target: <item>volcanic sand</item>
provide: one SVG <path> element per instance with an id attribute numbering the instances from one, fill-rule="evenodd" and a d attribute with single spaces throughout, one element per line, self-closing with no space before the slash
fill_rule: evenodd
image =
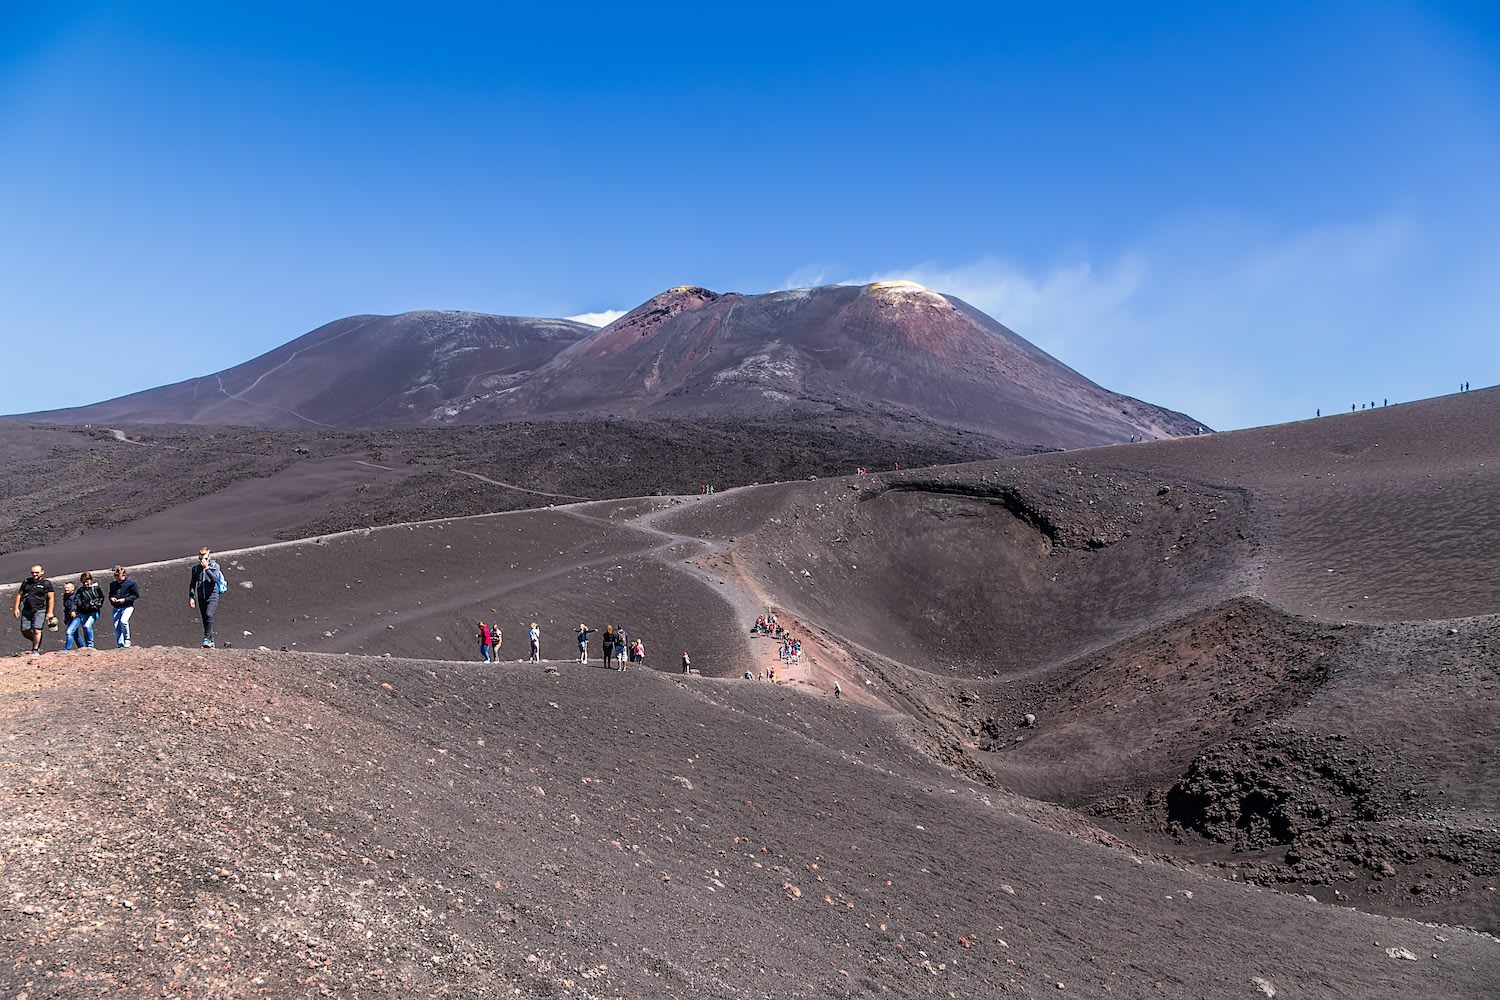
<path id="1" fill-rule="evenodd" d="M 1254 431 L 688 497 L 610 501 L 382 529 L 232 553 L 220 635 L 250 651 L 146 649 L 17 660 L 4 670 L 8 813 L 6 894 L 39 898 L 40 915 L 11 908 L 6 926 L 51 961 L 100 974 L 114 929 L 47 945 L 48 920 L 129 930 L 115 909 L 54 878 L 28 846 L 50 836 L 50 856 L 84 864 L 96 829 L 139 831 L 113 868 L 135 872 L 151 918 L 184 922 L 200 898 L 199 936 L 239 957 L 179 974 L 153 949 L 132 953 L 138 983 L 270 968 L 281 992 L 316 937 L 326 983 L 364 982 L 376 994 L 444 982 L 456 989 L 638 995 L 716 989 L 777 996 L 864 993 L 985 995 L 1018 985 L 1131 995 L 1252 996 L 1257 975 L 1286 995 L 1485 995 L 1500 971 L 1493 939 L 1376 913 L 1497 926 L 1494 729 L 1500 407 L 1492 391 Z M 788 679 L 826 693 L 835 678 L 860 704 L 810 699 L 782 685 L 597 670 L 431 662 L 472 657 L 473 621 L 500 620 L 515 660 L 524 622 L 542 622 L 546 655 L 567 657 L 577 622 L 622 624 L 647 640 L 652 665 L 673 670 L 681 650 L 718 679 L 774 665 L 773 643 L 745 633 L 766 603 L 805 640 L 806 660 Z M 146 644 L 197 642 L 183 562 L 144 570 L 137 633 Z M 159 859 L 174 838 L 214 837 L 213 808 L 254 811 L 216 851 L 255 862 L 179 888 Z M 274 910 L 248 913 L 246 893 L 272 892 L 270 844 L 310 851 Z M 125 813 L 99 796 L 126 762 L 149 765 Z M 259 920 L 262 931 L 294 911 L 302 918 L 277 940 L 224 937 L 222 920 Z M 170 756 L 186 728 L 203 754 L 178 767 Z M 340 736 L 362 734 L 364 753 L 334 753 Z M 258 785 L 205 762 L 254 766 Z M 754 837 L 746 869 L 731 836 Z M 1017 955 L 1016 928 L 1039 934 Z M 429 960 L 444 933 L 454 956 Z M 43 796 L 20 796 L 57 771 Z"/>

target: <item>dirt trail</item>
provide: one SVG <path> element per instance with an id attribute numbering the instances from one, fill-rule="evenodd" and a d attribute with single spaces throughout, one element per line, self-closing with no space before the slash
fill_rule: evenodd
<path id="1" fill-rule="evenodd" d="M 587 502 L 592 498 L 536 490 L 497 480 L 480 474 L 458 469 L 451 469 L 450 472 L 501 487 L 523 493 L 545 497 Z"/>

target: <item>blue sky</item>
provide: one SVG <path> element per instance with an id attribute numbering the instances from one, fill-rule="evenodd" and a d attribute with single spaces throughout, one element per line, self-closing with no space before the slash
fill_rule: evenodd
<path id="1" fill-rule="evenodd" d="M 1344 409 L 1354 400 L 1417 398 L 1500 381 L 1500 17 L 1486 4 L 1331 3 L 986 5 L 528 5 L 0 3 L 0 317 L 11 358 L 0 413 L 83 403 L 228 367 L 343 315 L 438 307 L 537 316 L 625 310 L 672 284 L 751 292 L 795 285 L 905 277 L 965 298 L 1095 380 L 1228 429 Z"/>

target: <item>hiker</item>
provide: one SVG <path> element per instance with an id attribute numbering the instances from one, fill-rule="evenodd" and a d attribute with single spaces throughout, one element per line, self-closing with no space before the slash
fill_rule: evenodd
<path id="1" fill-rule="evenodd" d="M 29 655 L 40 656 L 44 628 L 57 629 L 57 620 L 55 616 L 55 589 L 51 580 L 46 578 L 42 566 L 35 565 L 30 568 L 29 576 L 22 581 L 14 601 L 13 614 L 21 622 L 21 634 L 33 644 Z"/>
<path id="2" fill-rule="evenodd" d="M 602 655 L 604 666 L 610 669 L 613 662 L 617 662 L 619 654 L 624 647 L 617 647 L 618 636 L 613 625 L 607 624 L 602 636 Z"/>
<path id="3" fill-rule="evenodd" d="M 631 649 L 631 661 L 637 663 L 643 663 L 646 653 L 644 643 L 638 637 L 634 642 Z"/>
<path id="4" fill-rule="evenodd" d="M 491 662 L 492 642 L 492 635 L 490 626 L 481 620 L 478 624 L 476 639 L 478 643 L 482 662 Z"/>
<path id="5" fill-rule="evenodd" d="M 491 623 L 490 627 L 492 643 L 492 661 L 498 662 L 503 641 L 503 635 L 498 623 Z"/>
<path id="6" fill-rule="evenodd" d="M 218 563 L 212 558 L 210 549 L 206 546 L 199 549 L 197 561 L 191 569 L 188 602 L 189 607 L 199 610 L 203 628 L 203 648 L 215 648 L 214 621 L 220 595 L 228 589 Z"/>
<path id="7" fill-rule="evenodd" d="M 77 635 L 74 644 L 79 648 L 95 649 L 95 637 L 94 628 L 105 600 L 104 595 L 100 587 L 95 583 L 91 572 L 85 571 L 79 577 L 77 590 L 79 615 L 77 621 Z"/>
<path id="8" fill-rule="evenodd" d="M 684 651 L 682 655 L 682 673 L 686 675 L 691 674 L 691 663 L 688 651 Z"/>
<path id="9" fill-rule="evenodd" d="M 116 648 L 127 648 L 131 646 L 131 636 L 130 623 L 134 607 L 140 596 L 138 584 L 129 577 L 124 566 L 117 565 L 113 567 L 113 578 L 109 587 L 109 600 L 112 610 Z"/>
<path id="10" fill-rule="evenodd" d="M 841 700 L 841 682 L 835 681 L 833 692 L 836 700 Z"/>
<path id="11" fill-rule="evenodd" d="M 1319 407 L 1316 411 L 1316 416 L 1320 418 L 1321 416 L 1321 410 Z"/>
<path id="12" fill-rule="evenodd" d="M 69 581 L 64 583 L 63 598 L 63 606 L 64 610 L 63 623 L 65 634 L 64 651 L 73 649 L 79 619 L 79 604 L 75 586 L 73 582 Z"/>
<path id="13" fill-rule="evenodd" d="M 540 632 L 537 622 L 532 622 L 528 631 L 530 650 L 529 662 L 540 662 Z"/>
<path id="14" fill-rule="evenodd" d="M 630 638 L 625 628 L 621 627 L 616 632 L 616 638 L 615 642 L 616 648 L 615 656 L 617 665 L 623 664 L 630 658 L 631 643 Z"/>
<path id="15" fill-rule="evenodd" d="M 581 622 L 577 631 L 577 635 L 579 654 L 579 662 L 586 664 L 587 660 L 588 644 L 588 640 L 590 635 L 597 630 L 588 627 Z"/>

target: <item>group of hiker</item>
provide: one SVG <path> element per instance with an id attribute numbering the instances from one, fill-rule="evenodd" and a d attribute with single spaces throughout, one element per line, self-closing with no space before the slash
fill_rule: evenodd
<path id="1" fill-rule="evenodd" d="M 640 636 L 632 636 L 625 628 L 607 624 L 600 637 L 601 659 L 605 667 L 624 671 L 628 664 L 645 664 L 646 648 Z M 482 662 L 498 662 L 503 633 L 498 625 L 479 621 L 476 636 Z M 580 622 L 575 634 L 578 651 L 578 662 L 586 664 L 589 660 L 590 637 L 601 631 Z M 540 648 L 541 634 L 538 622 L 531 622 L 528 629 L 529 652 L 526 662 L 541 662 Z M 682 653 L 683 673 L 691 673 L 691 663 L 688 651 Z"/>
<path id="2" fill-rule="evenodd" d="M 625 670 L 628 663 L 644 663 L 646 653 L 643 641 L 638 637 L 632 637 L 623 627 L 618 629 L 610 623 L 604 629 L 601 636 L 602 659 L 606 668 Z M 580 623 L 576 633 L 580 663 L 587 663 L 589 654 L 589 637 L 599 630 Z"/>
<path id="3" fill-rule="evenodd" d="M 46 631 L 64 630 L 64 651 L 96 648 L 95 626 L 106 607 L 110 610 L 116 648 L 131 648 L 131 619 L 141 595 L 140 587 L 123 565 L 114 565 L 106 594 L 88 570 L 62 585 L 60 604 L 56 585 L 39 565 L 33 565 L 18 589 L 13 604 L 13 615 L 20 623 L 22 636 L 31 643 L 30 655 L 40 656 Z M 203 625 L 203 647 L 215 647 L 214 623 L 220 597 L 227 589 L 227 582 L 209 547 L 202 547 L 189 575 L 188 606 L 198 611 Z"/>

